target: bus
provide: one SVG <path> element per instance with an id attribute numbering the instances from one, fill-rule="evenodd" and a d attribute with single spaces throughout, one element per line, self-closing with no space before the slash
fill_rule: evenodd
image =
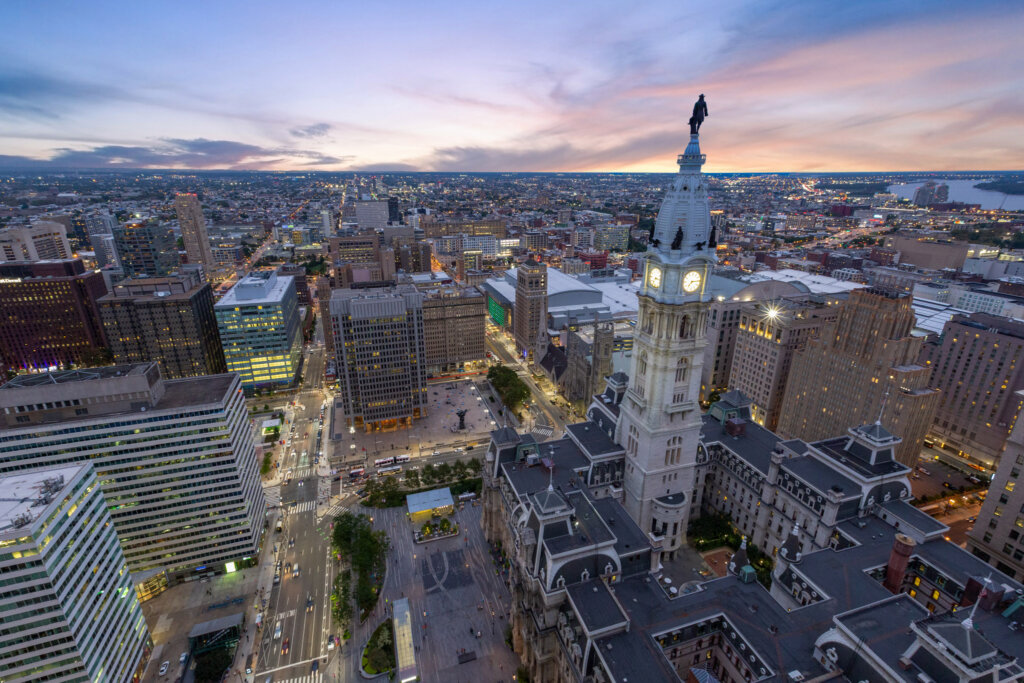
<path id="1" fill-rule="evenodd" d="M 254 669 L 255 655 L 251 654 L 247 657 L 245 672 L 249 675 L 253 674 Z"/>
<path id="2" fill-rule="evenodd" d="M 354 468 L 349 471 L 349 475 L 350 479 L 356 479 L 364 476 L 365 472 L 365 468 Z"/>
<path id="3" fill-rule="evenodd" d="M 458 501 L 462 502 L 475 500 L 476 496 L 476 492 L 466 492 L 458 496 Z"/>
<path id="4" fill-rule="evenodd" d="M 377 468 L 393 465 L 395 462 L 395 457 L 391 457 L 376 459 L 374 462 L 374 467 Z"/>
<path id="5" fill-rule="evenodd" d="M 395 475 L 401 472 L 402 470 L 401 466 L 393 465 L 393 466 L 380 467 L 377 471 L 378 476 L 390 476 Z"/>
<path id="6" fill-rule="evenodd" d="M 403 463 L 408 462 L 412 459 L 410 454 L 403 454 L 395 457 L 394 460 L 395 463 Z"/>

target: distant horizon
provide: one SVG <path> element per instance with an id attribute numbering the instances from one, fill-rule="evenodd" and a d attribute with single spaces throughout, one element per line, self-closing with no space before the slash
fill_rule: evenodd
<path id="1" fill-rule="evenodd" d="M 826 6 L 812 0 L 723 0 L 713 5 L 659 0 L 627 8 L 616 2 L 550 3 L 533 0 L 507 5 L 448 0 L 427 4 L 400 1 L 384 13 L 376 6 L 309 0 L 295 7 L 259 0 L 207 3 L 183 0 L 171 12 L 150 3 L 57 1 L 1 4 L 0 20 L 7 28 L 0 52 L 0 168 L 383 172 L 533 172 L 672 173 L 675 155 L 684 148 L 694 100 L 704 92 L 710 112 L 700 131 L 710 173 L 816 173 L 951 172 L 956 169 L 1024 170 L 1024 54 L 1019 45 L 1024 5 L 1003 0 L 866 1 Z"/>

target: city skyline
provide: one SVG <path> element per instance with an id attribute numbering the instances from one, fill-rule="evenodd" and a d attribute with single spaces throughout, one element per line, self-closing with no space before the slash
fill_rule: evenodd
<path id="1" fill-rule="evenodd" d="M 1014 41 L 1024 9 L 1003 1 L 971 4 L 863 2 L 822 13 L 813 4 L 734 1 L 710 7 L 657 4 L 623 11 L 618 4 L 495 7 L 458 3 L 424 6 L 404 4 L 389 11 L 311 3 L 289 13 L 278 6 L 221 4 L 212 9 L 188 4 L 173 13 L 121 3 L 89 8 L 66 2 L 39 7 L 7 5 L 0 12 L 11 37 L 0 50 L 0 169 L 149 168 L 380 171 L 672 171 L 664 149 L 682 149 L 691 101 L 702 91 L 708 96 L 710 120 L 701 133 L 718 151 L 709 172 L 812 171 L 1016 170 L 1024 167 L 1024 57 Z"/>

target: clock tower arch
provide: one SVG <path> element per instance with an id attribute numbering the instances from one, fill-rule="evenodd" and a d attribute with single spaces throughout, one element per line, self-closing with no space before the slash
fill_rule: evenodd
<path id="1" fill-rule="evenodd" d="M 694 132 L 684 153 L 678 156 L 679 170 L 662 203 L 645 259 L 630 377 L 617 426 L 617 441 L 626 447 L 624 506 L 644 531 L 663 538 L 663 553 L 671 557 L 683 543 L 690 514 L 701 423 L 699 395 L 709 304 L 706 284 L 717 259 L 708 203 L 706 177 L 700 172 L 706 157 L 700 152 L 699 136 Z"/>

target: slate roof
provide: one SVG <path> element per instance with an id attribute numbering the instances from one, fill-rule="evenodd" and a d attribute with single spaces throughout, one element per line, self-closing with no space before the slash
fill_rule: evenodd
<path id="1" fill-rule="evenodd" d="M 588 453 L 592 456 L 598 456 L 624 452 L 623 448 L 612 440 L 605 431 L 592 421 L 588 421 L 567 426 L 566 428 L 583 448 Z"/>
<path id="2" fill-rule="evenodd" d="M 621 611 L 610 590 L 602 579 L 592 579 L 586 582 L 571 585 L 567 589 L 568 595 L 574 606 L 576 611 L 587 630 L 591 633 L 620 624 L 625 625 L 627 620 L 625 614 Z"/>
<path id="3" fill-rule="evenodd" d="M 781 465 L 781 469 L 790 472 L 820 493 L 825 494 L 834 487 L 840 488 L 844 498 L 860 496 L 861 487 L 855 482 L 821 461 L 811 456 L 785 459 Z"/>
<path id="4" fill-rule="evenodd" d="M 901 531 L 904 524 L 910 525 L 927 536 L 937 533 L 945 532 L 949 527 L 904 500 L 894 500 L 881 504 L 887 515 L 891 515 L 901 522 Z"/>
<path id="5" fill-rule="evenodd" d="M 718 442 L 733 452 L 761 473 L 767 475 L 770 463 L 771 455 L 775 445 L 782 440 L 776 435 L 753 422 L 746 422 L 745 434 L 738 436 L 732 436 L 725 431 L 724 425 L 714 418 L 705 414 L 702 418 L 701 440 L 706 444 Z"/>

